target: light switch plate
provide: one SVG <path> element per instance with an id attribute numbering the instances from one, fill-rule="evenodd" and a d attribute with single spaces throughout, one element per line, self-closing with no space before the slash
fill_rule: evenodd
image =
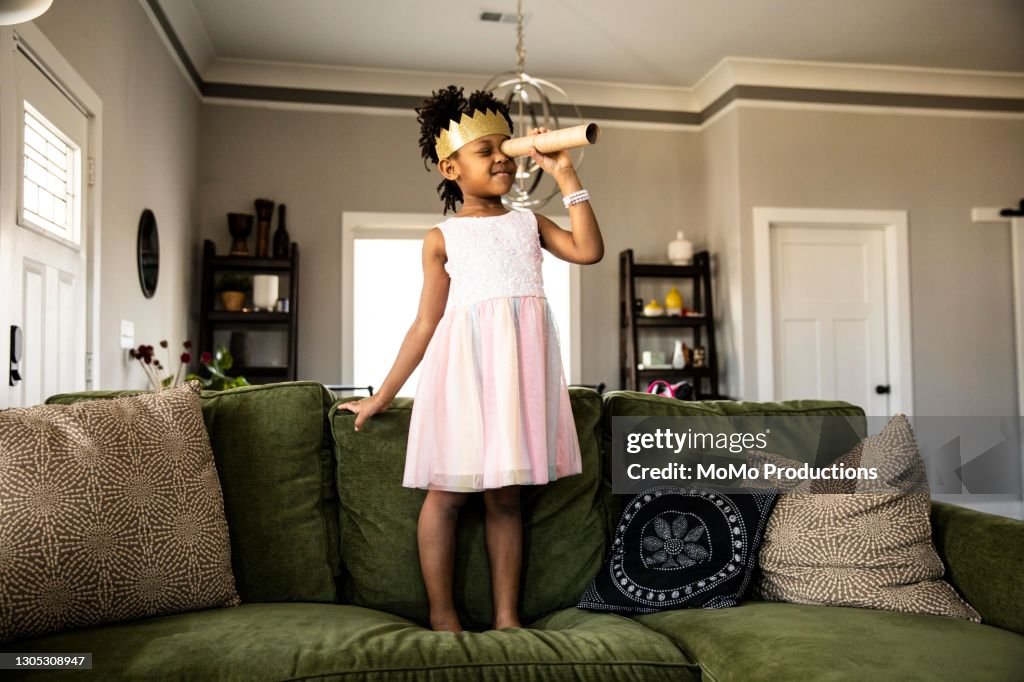
<path id="1" fill-rule="evenodd" d="M 120 347 L 123 349 L 129 349 L 134 348 L 134 323 L 126 320 L 121 320 L 120 343 Z"/>

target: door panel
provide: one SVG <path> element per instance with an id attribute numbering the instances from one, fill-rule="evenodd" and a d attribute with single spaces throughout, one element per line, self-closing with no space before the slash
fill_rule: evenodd
<path id="1" fill-rule="evenodd" d="M 888 397 L 875 391 L 875 386 L 888 384 L 884 244 L 882 230 L 843 227 L 817 228 L 776 226 L 771 229 L 771 243 L 776 397 L 781 400 L 811 398 L 843 400 L 862 406 L 869 414 L 888 414 Z"/>

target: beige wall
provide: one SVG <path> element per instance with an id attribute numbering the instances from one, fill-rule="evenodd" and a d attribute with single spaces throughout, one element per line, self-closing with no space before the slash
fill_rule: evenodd
<path id="1" fill-rule="evenodd" d="M 437 213 L 440 219 L 442 206 L 435 189 L 441 177 L 433 169 L 428 173 L 418 152 L 418 127 L 414 115 L 390 116 L 284 110 L 241 106 L 208 105 L 203 107 L 199 178 L 201 238 L 214 238 L 219 253 L 226 253 L 232 243 L 226 227 L 227 212 L 253 212 L 252 200 L 262 195 L 287 205 L 289 233 L 300 246 L 300 314 L 299 377 L 331 383 L 340 381 L 340 300 L 341 216 L 344 211 Z M 702 204 L 699 141 L 696 134 L 605 128 L 600 146 L 586 153 L 580 174 L 591 194 L 607 247 L 604 261 L 582 269 L 582 313 L 584 342 L 581 383 L 605 382 L 611 388 L 618 388 L 618 252 L 632 246 L 640 256 L 662 257 L 675 229 L 688 228 Z M 556 198 L 537 213 L 564 216 L 565 210 Z"/>
<path id="2" fill-rule="evenodd" d="M 187 313 L 192 295 L 194 228 L 197 202 L 195 177 L 200 105 L 139 3 L 122 0 L 59 0 L 34 23 L 99 96 L 103 106 L 102 190 L 100 347 L 97 352 L 101 370 L 95 387 L 104 389 L 146 387 L 145 374 L 119 347 L 120 319 L 134 321 L 137 345 L 167 339 L 175 349 L 187 338 Z M 153 209 L 159 226 L 161 265 L 156 295 L 151 299 L 143 298 L 136 269 L 136 230 L 144 208 Z"/>
<path id="3" fill-rule="evenodd" d="M 1009 227 L 971 223 L 971 207 L 1004 207 L 1018 202 L 1024 185 L 1024 121 L 975 117 L 852 113 L 744 108 L 739 111 L 739 197 L 742 233 L 744 393 L 755 396 L 757 331 L 753 306 L 752 239 L 752 209 L 757 206 L 905 210 L 909 215 L 910 284 L 915 413 L 925 415 L 1010 415 L 1017 414 Z"/>
<path id="4" fill-rule="evenodd" d="M 701 157 L 704 180 L 703 202 L 706 217 L 703 223 L 706 247 L 711 254 L 713 283 L 713 299 L 720 380 L 719 393 L 729 397 L 738 398 L 743 396 L 741 366 L 735 360 L 743 355 L 743 338 L 737 331 L 742 330 L 743 303 L 739 190 L 739 159 L 738 114 L 733 111 L 712 122 L 701 135 Z"/>
<path id="5" fill-rule="evenodd" d="M 1007 229 L 970 223 L 971 206 L 1007 206 L 1020 191 L 1024 160 L 1013 152 L 1024 138 L 1024 121 L 928 115 L 889 115 L 741 108 L 720 117 L 700 132 L 654 131 L 606 126 L 601 143 L 586 156 L 580 175 L 591 192 L 606 244 L 605 260 L 583 268 L 582 313 L 584 339 L 581 383 L 603 383 L 618 388 L 618 253 L 632 247 L 638 261 L 664 260 L 666 243 L 682 228 L 698 248 L 712 251 L 722 393 L 738 399 L 756 397 L 757 330 L 753 305 L 752 209 L 756 206 L 893 209 L 909 211 L 915 396 L 918 414 L 1013 414 L 1016 406 Z M 440 212 L 435 174 L 426 172 L 418 155 L 414 117 L 281 110 L 241 106 L 203 106 L 199 181 L 201 237 L 215 238 L 220 252 L 228 250 L 227 211 L 252 211 L 252 198 L 264 195 L 289 205 L 289 228 L 302 253 L 300 377 L 328 382 L 340 380 L 340 224 L 342 211 Z M 671 350 L 671 335 L 645 331 L 646 347 Z M 644 299 L 664 296 L 660 283 L 640 288 Z M 538 212 L 556 215 L 564 212 L 553 202 Z"/>

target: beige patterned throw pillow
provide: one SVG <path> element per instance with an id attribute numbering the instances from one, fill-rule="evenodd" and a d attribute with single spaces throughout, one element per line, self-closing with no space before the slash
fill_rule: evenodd
<path id="1" fill-rule="evenodd" d="M 880 433 L 866 438 L 834 464 L 849 467 L 876 468 L 879 479 L 837 482 L 804 481 L 779 497 L 765 533 L 758 560 L 762 574 L 754 594 L 765 600 L 810 604 L 860 607 L 957 617 L 980 622 L 980 615 L 943 579 L 944 567 L 931 540 L 929 491 L 923 463 L 908 418 L 898 413 Z M 802 464 L 766 453 L 752 452 L 747 463 L 759 466 L 767 462 L 799 468 Z"/>
<path id="2" fill-rule="evenodd" d="M 0 641 L 149 616 L 239 604 L 230 559 L 230 548 L 221 490 L 200 405 L 198 381 L 181 387 L 112 400 L 83 401 L 72 405 L 45 405 L 0 411 Z"/>

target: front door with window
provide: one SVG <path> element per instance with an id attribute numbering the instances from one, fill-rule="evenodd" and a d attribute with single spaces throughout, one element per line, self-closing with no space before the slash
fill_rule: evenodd
<path id="1" fill-rule="evenodd" d="M 4 75 L 13 77 L 15 86 L 4 93 L 2 127 L 6 142 L 2 176 L 5 196 L 0 217 L 2 258 L 0 316 L 5 349 L 13 326 L 22 330 L 23 348 L 20 364 L 21 382 L 10 387 L 8 357 L 3 360 L 7 407 L 37 405 L 54 393 L 85 389 L 86 327 L 86 243 L 84 234 L 89 117 L 45 74 L 35 61 L 19 49 Z"/>

